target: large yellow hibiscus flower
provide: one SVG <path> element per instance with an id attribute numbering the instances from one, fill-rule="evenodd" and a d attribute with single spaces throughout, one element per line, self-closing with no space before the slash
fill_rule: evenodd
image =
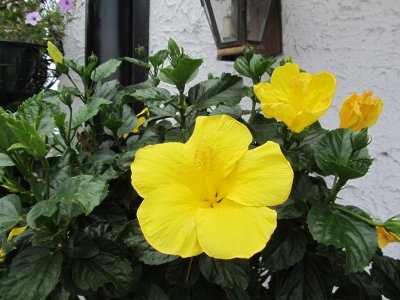
<path id="1" fill-rule="evenodd" d="M 248 258 L 263 249 L 276 227 L 276 211 L 265 206 L 273 206 L 285 202 L 290 192 L 293 179 L 293 172 L 290 165 L 282 153 L 278 144 L 270 142 L 251 150 L 247 149 L 253 138 L 246 126 L 224 114 L 210 117 L 198 117 L 193 134 L 187 143 L 167 143 L 147 146 L 137 151 L 135 161 L 131 164 L 133 186 L 144 199 L 137 212 L 137 217 L 145 238 L 154 248 L 163 253 L 191 257 L 204 252 L 211 257 L 222 259 L 241 258 Z"/>

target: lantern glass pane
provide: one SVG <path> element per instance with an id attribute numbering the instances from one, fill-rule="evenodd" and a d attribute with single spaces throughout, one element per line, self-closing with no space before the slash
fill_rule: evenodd
<path id="1" fill-rule="evenodd" d="M 271 0 L 247 0 L 247 40 L 255 42 L 261 42 L 263 38 L 265 28 L 271 3 Z"/>
<path id="2" fill-rule="evenodd" d="M 234 42 L 238 40 L 238 33 L 239 11 L 239 0 L 210 0 L 211 4 L 214 15 L 220 38 L 222 44 L 227 43 Z"/>

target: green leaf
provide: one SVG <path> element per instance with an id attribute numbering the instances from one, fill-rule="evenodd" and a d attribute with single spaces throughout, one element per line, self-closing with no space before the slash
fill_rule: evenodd
<path id="1" fill-rule="evenodd" d="M 30 228 L 39 229 L 43 224 L 46 219 L 53 216 L 56 213 L 57 209 L 57 202 L 50 200 L 46 200 L 48 201 L 42 201 L 34 205 L 29 212 L 27 216 L 27 222 Z"/>
<path id="2" fill-rule="evenodd" d="M 382 299 L 381 294 L 378 289 L 374 285 L 371 277 L 367 272 L 363 271 L 364 272 L 350 274 L 346 279 L 344 283 L 340 284 L 339 288 L 335 292 L 333 299 L 336 300 L 361 300 L 365 299 L 372 300 L 378 300 Z"/>
<path id="3" fill-rule="evenodd" d="M 118 136 L 122 136 L 123 134 L 127 134 L 132 132 L 132 130 L 136 127 L 137 123 L 137 117 L 133 110 L 127 105 L 123 105 L 122 117 L 121 118 L 122 122 L 123 122 L 121 126 L 119 126 L 117 130 L 117 134 Z"/>
<path id="4" fill-rule="evenodd" d="M 149 62 L 154 66 L 152 67 L 157 68 L 164 63 L 168 56 L 168 51 L 166 50 L 160 50 L 153 55 L 149 56 Z"/>
<path id="5" fill-rule="evenodd" d="M 1 153 L 0 154 L 0 167 L 4 167 L 13 166 L 15 165 L 13 161 L 11 160 L 7 154 Z"/>
<path id="6" fill-rule="evenodd" d="M 303 172 L 296 172 L 293 183 L 291 192 L 287 201 L 280 205 L 274 207 L 278 214 L 278 219 L 290 219 L 297 218 L 304 215 L 308 212 L 308 207 L 307 203 L 319 202 L 321 198 L 320 192 L 318 186 L 313 183 L 313 179 L 307 173 Z"/>
<path id="7" fill-rule="evenodd" d="M 237 58 L 234 64 L 234 69 L 241 75 L 246 77 L 253 78 L 255 75 L 251 69 L 249 63 L 245 57 L 241 56 Z"/>
<path id="8" fill-rule="evenodd" d="M 171 38 L 169 38 L 168 43 L 168 50 L 171 56 L 179 56 L 181 53 L 180 49 L 176 42 Z"/>
<path id="9" fill-rule="evenodd" d="M 355 151 L 353 148 L 351 139 L 352 135 L 352 131 L 348 129 L 344 129 L 340 128 L 327 133 L 317 144 L 315 147 L 315 159 L 318 166 L 325 174 L 337 176 L 344 180 L 356 178 L 364 176 L 367 173 L 372 161 L 366 148 Z"/>
<path id="10" fill-rule="evenodd" d="M 250 278 L 249 264 L 247 260 L 240 259 L 222 260 L 214 259 L 209 257 L 203 254 L 200 258 L 199 263 L 200 271 L 206 279 L 217 284 L 228 288 L 245 290 L 248 287 Z"/>
<path id="11" fill-rule="evenodd" d="M 375 284 L 379 286 L 384 296 L 390 299 L 400 299 L 400 260 L 385 256 L 374 256 L 371 272 L 372 277 Z"/>
<path id="12" fill-rule="evenodd" d="M 21 204 L 20 200 L 18 196 L 13 194 L 10 194 L 0 198 L 0 233 L 7 231 L 13 228 L 22 220 L 21 215 Z"/>
<path id="13" fill-rule="evenodd" d="M 77 238 L 77 239 L 70 243 L 68 251 L 69 257 L 76 258 L 90 258 L 98 254 L 99 254 L 100 251 L 96 243 L 92 240 L 84 236 Z"/>
<path id="14" fill-rule="evenodd" d="M 277 227 L 266 247 L 261 254 L 262 264 L 267 270 L 276 271 L 288 268 L 301 260 L 306 252 L 306 246 L 311 240 L 308 233 L 303 229 L 294 225 L 294 223 L 281 221 Z"/>
<path id="15" fill-rule="evenodd" d="M 185 56 L 180 59 L 176 67 L 170 67 L 162 68 L 158 76 L 159 79 L 167 83 L 176 85 L 179 90 L 183 89 L 186 83 L 190 82 L 197 75 L 198 69 L 203 62 L 203 59 L 195 59 Z"/>
<path id="16" fill-rule="evenodd" d="M 73 177 L 67 178 L 58 188 L 56 192 L 55 197 L 50 201 L 56 201 L 66 203 L 74 203 L 80 206 L 84 213 L 87 215 L 97 206 L 102 202 L 107 195 L 108 191 L 108 185 L 106 181 L 99 177 L 95 177 L 90 175 L 80 175 Z"/>
<path id="17" fill-rule="evenodd" d="M 171 100 L 171 96 L 169 91 L 163 88 L 151 87 L 152 88 L 143 89 L 139 89 L 135 91 L 136 92 L 131 95 L 134 97 L 138 100 L 144 103 L 149 105 L 157 103 L 161 103 L 166 102 Z"/>
<path id="18" fill-rule="evenodd" d="M 55 287 L 58 282 L 62 267 L 63 257 L 61 253 L 57 251 L 51 251 L 50 249 L 39 247 L 29 247 L 18 254 L 14 259 L 11 265 L 9 273 L 2 284 L 5 288 L 2 297 L 5 300 L 16 300 L 45 299 Z"/>
<path id="19" fill-rule="evenodd" d="M 280 271 L 277 275 L 276 282 L 272 282 L 271 285 L 276 285 L 275 290 L 275 300 L 281 300 L 293 299 L 300 300 L 329 300 L 333 286 L 333 281 L 334 275 L 327 259 L 311 253 L 307 253 L 302 261 L 301 261 L 294 266 L 287 270 Z"/>
<path id="20" fill-rule="evenodd" d="M 242 115 L 242 109 L 240 105 L 236 105 L 232 107 L 230 106 L 221 105 L 212 110 L 210 114 L 211 115 L 216 115 L 225 114 L 231 116 L 232 118 L 239 119 Z"/>
<path id="21" fill-rule="evenodd" d="M 130 57 L 122 57 L 124 58 L 120 58 L 123 60 L 131 63 L 138 66 L 145 68 L 147 70 L 151 69 L 150 68 L 150 65 L 147 63 L 138 59 Z"/>
<path id="22" fill-rule="evenodd" d="M 141 261 L 148 265 L 158 265 L 166 263 L 177 259 L 177 256 L 164 254 L 159 252 L 152 247 L 148 243 L 145 239 L 138 223 L 136 219 L 128 224 L 121 235 L 121 237 L 126 245 L 131 248 L 136 257 Z"/>
<path id="23" fill-rule="evenodd" d="M 3 128 L 4 131 L 8 131 L 8 137 L 12 137 L 8 140 L 9 144 L 5 144 L 8 142 L 2 144 L 2 148 L 7 146 L 6 151 L 14 149 L 24 149 L 24 151 L 33 156 L 39 158 L 43 158 L 47 153 L 46 145 L 33 126 L 24 120 L 16 120 L 11 118 L 7 118 Z M 14 146 L 17 143 L 18 147 Z"/>
<path id="24" fill-rule="evenodd" d="M 75 129 L 93 117 L 98 114 L 101 105 L 107 105 L 112 103 L 108 100 L 101 98 L 92 98 L 89 104 L 81 106 L 77 111 L 73 113 L 72 122 L 72 129 Z"/>
<path id="25" fill-rule="evenodd" d="M 129 261 L 107 253 L 100 253 L 93 257 L 74 261 L 72 265 L 72 278 L 77 287 L 83 290 L 88 290 L 97 291 L 97 289 L 107 283 L 111 283 L 119 293 L 125 293 L 130 286 L 132 278 L 132 269 Z"/>
<path id="26" fill-rule="evenodd" d="M 97 82 L 106 78 L 115 72 L 120 65 L 122 61 L 121 61 L 117 59 L 111 59 L 106 62 L 100 65 L 93 71 L 91 75 L 91 79 L 95 82 Z"/>
<path id="27" fill-rule="evenodd" d="M 345 248 L 346 252 L 346 273 L 361 271 L 369 264 L 374 253 L 378 246 L 375 228 L 345 213 L 338 210 L 331 210 L 328 206 L 321 204 L 314 204 L 310 210 L 308 216 L 307 221 L 309 229 L 314 239 L 323 244 L 330 245 L 340 248 Z"/>
<path id="28" fill-rule="evenodd" d="M 157 285 L 153 284 L 149 285 L 141 286 L 139 286 L 138 290 L 135 294 L 135 300 L 171 300 Z"/>
<path id="29" fill-rule="evenodd" d="M 185 129 L 176 128 L 172 128 L 170 131 L 169 129 L 165 136 L 165 142 L 177 142 L 184 143 L 188 141 L 191 135 L 191 132 Z"/>
<path id="30" fill-rule="evenodd" d="M 269 141 L 273 141 L 280 144 L 283 144 L 282 138 L 278 134 L 280 123 L 278 123 L 273 119 L 269 119 L 265 118 L 262 114 L 256 114 L 255 116 L 249 125 L 253 133 L 254 138 L 257 144 L 261 145 Z"/>
<path id="31" fill-rule="evenodd" d="M 244 88 L 243 81 L 241 77 L 231 75 L 227 73 L 223 73 L 219 79 L 212 79 L 201 82 L 190 88 L 189 93 L 188 91 L 189 100 L 193 105 L 195 109 L 201 110 L 209 107 L 215 105 L 223 104 L 228 106 L 232 106 L 236 105 L 241 101 Z"/>

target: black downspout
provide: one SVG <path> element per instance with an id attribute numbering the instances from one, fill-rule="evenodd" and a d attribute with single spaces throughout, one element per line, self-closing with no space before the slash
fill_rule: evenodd
<path id="1" fill-rule="evenodd" d="M 87 0 L 86 27 L 86 61 L 93 52 L 97 56 L 100 64 L 112 58 L 117 58 L 126 56 L 138 58 L 134 49 L 141 46 L 145 48 L 148 54 L 149 34 L 149 0 Z M 109 79 L 117 79 L 124 86 L 145 81 L 147 78 L 147 74 L 143 69 L 128 62 L 123 62 L 115 74 Z M 99 138 L 103 132 L 102 117 L 98 116 L 95 122 L 98 126 L 94 125 Z M 143 105 L 138 104 L 134 108 L 136 114 L 143 108 Z"/>
<path id="2" fill-rule="evenodd" d="M 101 64 L 111 58 L 117 58 L 125 56 L 136 56 L 134 49 L 142 45 L 148 52 L 149 34 L 149 0 L 120 0 L 116 1 L 104 0 L 87 0 L 86 52 L 86 60 L 92 52 L 97 55 Z M 145 81 L 147 77 L 146 73 L 141 68 L 129 63 L 124 62 L 112 79 L 118 79 L 122 85 L 128 85 Z"/>

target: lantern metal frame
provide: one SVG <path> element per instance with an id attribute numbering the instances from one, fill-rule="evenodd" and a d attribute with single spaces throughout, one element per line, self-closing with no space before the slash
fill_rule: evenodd
<path id="1" fill-rule="evenodd" d="M 265 24 L 259 24 L 260 28 L 263 25 L 261 41 L 255 41 L 247 39 L 247 0 L 237 0 L 238 19 L 236 24 L 237 38 L 235 41 L 223 42 L 221 39 L 221 34 L 218 28 L 217 23 L 211 2 L 213 0 L 200 0 L 202 5 L 205 10 L 208 21 L 211 28 L 215 43 L 217 47 L 217 59 L 222 60 L 233 60 L 242 53 L 245 48 L 250 46 L 254 48 L 256 52 L 269 56 L 274 56 L 282 53 L 282 33 L 281 10 L 281 0 L 271 0 L 267 13 L 268 15 L 265 20 Z M 261 2 L 266 0 L 257 0 Z"/>

